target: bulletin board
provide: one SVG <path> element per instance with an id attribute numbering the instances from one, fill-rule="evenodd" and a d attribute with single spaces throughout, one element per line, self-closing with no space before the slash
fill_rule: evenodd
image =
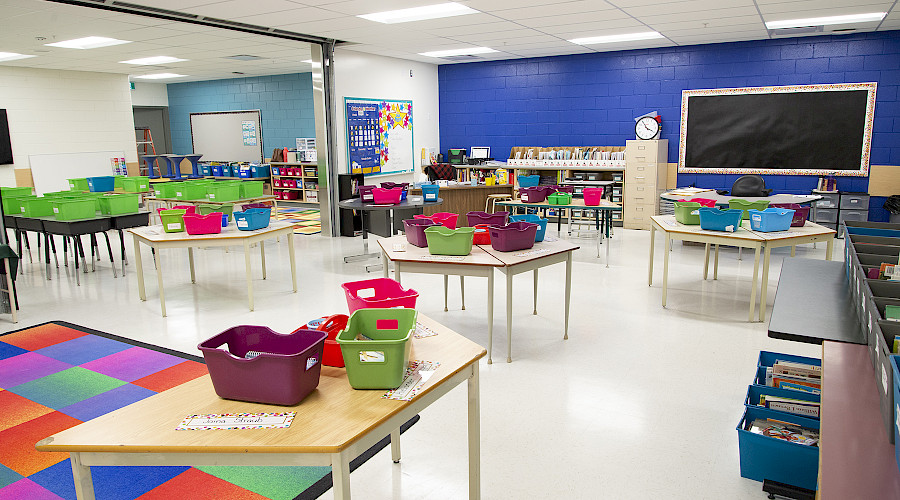
<path id="1" fill-rule="evenodd" d="M 190 113 L 190 120 L 193 154 L 203 154 L 203 161 L 238 162 L 248 162 L 261 163 L 264 157 L 260 110 L 243 110 L 239 111 L 230 111 L 195 113 Z"/>
<path id="2" fill-rule="evenodd" d="M 412 100 L 397 100 L 354 98 L 344 98 L 346 123 L 347 155 L 351 173 L 369 175 L 405 173 L 414 171 L 415 165 L 413 131 Z"/>

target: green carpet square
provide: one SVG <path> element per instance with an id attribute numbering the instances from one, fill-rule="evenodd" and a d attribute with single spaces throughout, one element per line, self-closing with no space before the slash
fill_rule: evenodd
<path id="1" fill-rule="evenodd" d="M 296 497 L 298 491 L 303 491 L 310 486 L 320 480 L 322 476 L 331 472 L 331 468 L 327 466 L 309 466 L 305 467 L 293 466 L 198 466 L 197 469 L 246 489 L 274 500 L 291 500 Z"/>
<path id="2" fill-rule="evenodd" d="M 57 410 L 126 384 L 127 382 L 80 367 L 74 367 L 8 389 L 18 395 Z"/>

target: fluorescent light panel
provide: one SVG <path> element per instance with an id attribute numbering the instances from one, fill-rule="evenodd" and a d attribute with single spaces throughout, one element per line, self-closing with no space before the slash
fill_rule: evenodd
<path id="1" fill-rule="evenodd" d="M 8 52 L 0 52 L 0 62 L 12 61 L 34 57 L 37 56 Z"/>
<path id="2" fill-rule="evenodd" d="M 388 24 L 400 23 L 432 19 L 457 16 L 478 13 L 479 11 L 455 2 L 444 3 L 412 8 L 381 12 L 356 16 L 358 17 L 372 21 Z"/>
<path id="3" fill-rule="evenodd" d="M 424 56 L 440 58 L 441 57 L 447 57 L 458 56 L 473 55 L 500 52 L 497 50 L 486 47 L 474 47 L 470 48 L 456 49 L 418 53 Z"/>
<path id="4" fill-rule="evenodd" d="M 154 57 L 149 57 L 129 60 L 125 61 L 120 61 L 120 63 L 130 64 L 137 65 L 155 65 L 179 62 L 187 61 L 188 60 L 169 56 L 152 56 Z"/>
<path id="5" fill-rule="evenodd" d="M 130 43 L 132 41 L 121 40 L 104 37 L 91 36 L 82 38 L 52 43 L 44 44 L 47 46 L 78 49 L 91 49 Z"/>
<path id="6" fill-rule="evenodd" d="M 132 78 L 139 79 L 165 79 L 183 77 L 188 75 L 177 74 L 173 73 L 158 73 L 156 74 L 150 74 L 146 75 L 132 76 Z"/>
<path id="7" fill-rule="evenodd" d="M 886 16 L 885 12 L 872 13 L 838 16 L 787 20 L 777 21 L 769 21 L 765 23 L 768 29 L 777 29 L 816 26 L 880 21 Z"/>
<path id="8" fill-rule="evenodd" d="M 569 42 L 581 45 L 585 45 L 622 42 L 658 39 L 664 37 L 659 33 L 654 31 L 652 32 L 647 32 L 613 35 L 590 37 L 580 38 L 568 40 Z"/>

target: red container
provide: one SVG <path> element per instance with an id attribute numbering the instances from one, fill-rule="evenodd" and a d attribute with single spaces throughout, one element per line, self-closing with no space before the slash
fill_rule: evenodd
<path id="1" fill-rule="evenodd" d="M 404 230 L 408 242 L 413 245 L 421 248 L 425 248 L 428 246 L 426 236 L 424 233 L 425 228 L 439 224 L 428 218 L 415 218 L 413 219 L 407 219 L 403 221 L 404 225 Z"/>
<path id="2" fill-rule="evenodd" d="M 290 334 L 281 334 L 263 326 L 240 325 L 230 328 L 198 345 L 198 349 L 202 351 L 216 393 L 222 398 L 259 403 L 291 406 L 297 404 L 318 386 L 324 342 L 327 336 L 324 332 L 300 329 Z"/>
<path id="3" fill-rule="evenodd" d="M 295 200 L 299 199 L 300 193 L 299 191 L 283 191 L 282 194 L 282 199 L 289 200 Z"/>
<path id="4" fill-rule="evenodd" d="M 508 252 L 529 249 L 533 247 L 535 243 L 535 238 L 538 227 L 537 223 L 519 222 L 513 222 L 504 226 L 490 226 L 489 230 L 490 234 L 492 248 L 497 251 Z"/>
<path id="5" fill-rule="evenodd" d="M 480 211 L 471 211 L 466 214 L 468 227 L 477 227 L 477 225 L 504 225 L 508 223 L 509 212 L 496 212 L 492 214 Z"/>
<path id="6" fill-rule="evenodd" d="M 342 287 L 345 292 L 350 314 L 359 309 L 404 307 L 414 309 L 419 292 L 412 289 L 405 289 L 395 280 L 388 278 L 377 278 L 368 280 L 343 283 Z"/>
<path id="7" fill-rule="evenodd" d="M 716 208 L 716 201 L 711 199 L 699 198 L 691 198 L 693 199 L 681 200 L 683 201 L 699 203 L 701 206 L 705 207 Z"/>
<path id="8" fill-rule="evenodd" d="M 223 212 L 213 212 L 205 215 L 192 214 L 188 213 L 183 216 L 185 230 L 189 235 L 217 234 L 221 232 L 222 226 L 222 222 Z"/>
<path id="9" fill-rule="evenodd" d="M 403 190 L 402 188 L 397 188 L 385 189 L 376 187 L 372 189 L 373 202 L 377 204 L 396 204 L 400 203 L 400 200 Z"/>
<path id="10" fill-rule="evenodd" d="M 605 189 L 601 188 L 584 188 L 583 190 L 584 204 L 587 206 L 599 206 Z"/>
<path id="11" fill-rule="evenodd" d="M 535 186 L 533 187 L 524 187 L 520 188 L 520 197 L 522 202 L 527 203 L 540 203 L 545 201 L 548 194 L 553 193 L 552 188 L 548 188 L 547 186 Z"/>
<path id="12" fill-rule="evenodd" d="M 809 215 L 810 209 L 810 205 L 802 206 L 798 204 L 788 203 L 782 203 L 778 204 L 771 204 L 770 207 L 790 209 L 795 211 L 794 212 L 790 227 L 803 227 Z"/>
<path id="13" fill-rule="evenodd" d="M 490 244 L 491 241 L 489 229 L 490 226 L 487 224 L 478 224 L 474 225 L 475 231 L 473 235 L 473 244 L 480 245 L 485 245 Z"/>
<path id="14" fill-rule="evenodd" d="M 437 223 L 446 227 L 449 229 L 456 229 L 457 226 L 458 214 L 439 212 L 432 215 L 414 215 L 414 218 L 419 219 L 430 219 Z"/>
<path id="15" fill-rule="evenodd" d="M 282 187 L 282 184 L 280 179 L 274 179 L 273 182 L 273 187 Z"/>
<path id="16" fill-rule="evenodd" d="M 367 185 L 359 185 L 358 188 L 359 195 L 362 202 L 374 202 L 374 196 L 373 191 L 375 188 L 375 186 Z"/>
<path id="17" fill-rule="evenodd" d="M 349 319 L 347 315 L 339 314 L 312 321 L 305 327 L 298 328 L 294 333 L 302 330 L 311 329 L 313 323 L 317 322 L 316 331 L 324 332 L 327 336 L 324 342 L 322 361 L 322 365 L 343 368 L 345 365 L 340 347 L 335 339 L 338 333 L 345 328 Z"/>

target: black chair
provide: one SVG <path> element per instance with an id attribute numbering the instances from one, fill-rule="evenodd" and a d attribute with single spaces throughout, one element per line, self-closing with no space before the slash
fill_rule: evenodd
<path id="1" fill-rule="evenodd" d="M 739 177 L 734 183 L 731 190 L 731 196 L 744 197 L 768 197 L 773 189 L 766 189 L 764 180 L 760 175 L 751 174 Z"/>

